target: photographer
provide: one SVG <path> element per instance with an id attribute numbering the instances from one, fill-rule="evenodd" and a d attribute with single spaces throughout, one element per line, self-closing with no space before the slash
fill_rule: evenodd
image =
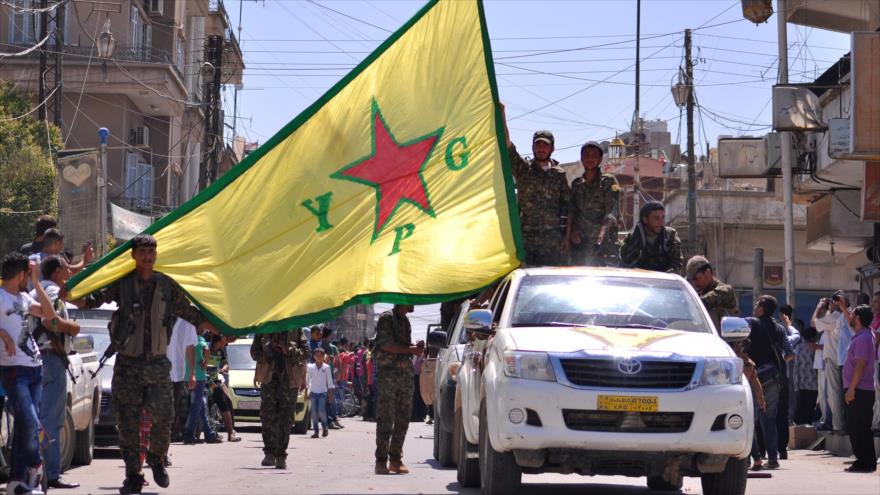
<path id="1" fill-rule="evenodd" d="M 838 291 L 830 298 L 823 298 L 814 312 L 812 321 L 817 330 L 823 333 L 823 341 L 822 348 L 825 365 L 824 369 L 826 393 L 828 399 L 832 422 L 832 428 L 835 433 L 844 434 L 845 430 L 845 417 L 842 392 L 842 360 L 839 360 L 839 348 L 841 319 L 846 308 L 846 302 L 842 291 Z"/>

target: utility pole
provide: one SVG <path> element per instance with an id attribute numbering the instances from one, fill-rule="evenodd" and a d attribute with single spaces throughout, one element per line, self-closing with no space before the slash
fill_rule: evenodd
<path id="1" fill-rule="evenodd" d="M 207 188 L 216 178 L 219 156 L 218 143 L 223 144 L 219 137 L 223 134 L 220 119 L 220 91 L 222 71 L 222 62 L 224 37 L 216 35 L 212 35 L 207 38 L 205 61 L 211 66 L 211 74 L 202 73 L 205 78 L 204 89 L 204 112 L 205 120 L 203 153 L 201 161 L 202 165 L 200 175 L 200 190 Z"/>
<path id="2" fill-rule="evenodd" d="M 633 228 L 634 230 L 640 220 L 640 166 L 639 162 L 641 152 L 640 148 L 641 142 L 640 96 L 640 22 L 641 0 L 637 0 L 636 52 L 635 71 L 635 105 L 632 131 L 634 135 L 635 161 L 633 169 Z"/>
<path id="3" fill-rule="evenodd" d="M 793 217 L 792 142 L 792 137 L 790 132 L 780 132 L 781 166 L 783 179 L 784 227 L 784 276 L 787 304 L 795 307 L 795 257 L 794 244 Z M 778 84 L 788 84 L 788 55 L 786 14 L 787 10 L 787 0 L 778 0 L 777 3 L 779 71 Z"/>
<path id="4" fill-rule="evenodd" d="M 64 48 L 64 22 L 65 8 L 64 4 L 57 5 L 54 9 L 48 10 L 50 0 L 41 0 L 40 5 L 42 12 L 40 12 L 40 40 L 44 39 L 49 33 L 49 29 L 53 29 L 52 58 L 51 65 L 49 59 L 49 52 L 46 48 L 47 44 L 40 48 L 38 94 L 40 104 L 38 115 L 40 120 L 48 120 L 48 109 L 50 102 L 45 100 L 52 93 L 51 104 L 54 124 L 60 127 L 62 122 L 62 55 Z M 47 86 L 51 78 L 53 85 L 51 91 Z"/>
<path id="5" fill-rule="evenodd" d="M 693 73 L 692 48 L 692 33 L 691 29 L 685 29 L 684 38 L 686 64 L 685 73 L 686 84 L 688 88 L 686 105 L 687 125 L 687 152 L 688 156 L 687 169 L 687 183 L 688 193 L 687 198 L 688 220 L 688 256 L 695 256 L 698 252 L 698 232 L 696 216 L 696 188 L 695 165 L 695 151 L 693 117 L 695 101 L 695 93 Z"/>
<path id="6" fill-rule="evenodd" d="M 109 131 L 106 127 L 102 127 L 98 130 L 99 140 L 99 152 L 98 177 L 98 206 L 97 210 L 98 220 L 98 224 L 97 229 L 99 238 L 95 248 L 98 256 L 103 256 L 107 251 L 107 219 L 108 215 L 107 210 L 107 150 Z"/>

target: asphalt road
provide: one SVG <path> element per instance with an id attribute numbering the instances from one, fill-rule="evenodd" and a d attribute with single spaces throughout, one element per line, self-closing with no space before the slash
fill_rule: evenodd
<path id="1" fill-rule="evenodd" d="M 153 485 L 145 487 L 144 493 L 172 494 L 346 494 L 478 494 L 479 490 L 459 488 L 454 469 L 442 469 L 432 458 L 432 427 L 419 423 L 411 423 L 404 450 L 404 461 L 413 471 L 408 475 L 377 476 L 373 474 L 374 424 L 355 419 L 342 420 L 345 429 L 331 432 L 328 438 L 314 439 L 297 435 L 291 437 L 287 470 L 260 467 L 262 445 L 258 426 L 241 428 L 242 443 L 186 446 L 173 443 L 171 450 L 170 487 L 162 490 Z M 847 460 L 812 451 L 794 451 L 771 478 L 749 479 L 747 494 L 880 495 L 880 474 L 851 474 L 842 472 Z M 621 495 L 648 494 L 644 478 L 586 477 L 549 474 L 524 476 L 521 495 Z M 57 494 L 115 494 L 123 479 L 123 466 L 116 449 L 98 450 L 96 458 L 90 466 L 75 467 L 63 476 L 82 485 L 78 490 L 53 490 Z M 701 494 L 699 478 L 685 478 L 684 493 Z M 148 482 L 152 480 L 147 470 Z"/>

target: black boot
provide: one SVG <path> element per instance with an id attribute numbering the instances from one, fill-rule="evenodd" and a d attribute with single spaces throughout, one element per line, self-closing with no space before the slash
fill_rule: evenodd
<path id="1" fill-rule="evenodd" d="M 145 482 L 144 476 L 141 474 L 136 474 L 138 475 L 129 476 L 125 478 L 123 485 L 119 490 L 120 495 L 127 495 L 140 494 Z"/>
<path id="2" fill-rule="evenodd" d="M 165 470 L 164 462 L 160 461 L 160 462 L 149 464 L 152 471 L 152 476 L 154 480 L 159 487 L 166 488 L 170 485 L 170 479 L 166 469 Z"/>

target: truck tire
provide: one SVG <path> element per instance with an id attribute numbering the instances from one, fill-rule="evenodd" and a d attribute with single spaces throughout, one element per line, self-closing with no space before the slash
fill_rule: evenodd
<path id="1" fill-rule="evenodd" d="M 73 463 L 80 465 L 91 465 L 93 458 L 95 428 L 94 421 L 90 421 L 88 427 L 82 431 L 77 431 L 75 434 L 75 444 L 73 456 Z"/>
<path id="2" fill-rule="evenodd" d="M 481 491 L 481 495 L 516 495 L 521 488 L 522 470 L 516 463 L 515 458 L 512 452 L 498 452 L 492 447 L 488 432 L 487 417 L 485 400 L 480 405 L 479 442 L 479 453 Z"/>
<path id="3" fill-rule="evenodd" d="M 460 486 L 466 488 L 474 488 L 479 486 L 480 482 L 480 465 L 479 458 L 468 458 L 467 454 L 476 452 L 479 446 L 469 443 L 463 429 L 461 410 L 455 412 L 455 421 L 459 432 L 458 452 L 457 479 Z"/>
<path id="4" fill-rule="evenodd" d="M 647 480 L 647 487 L 653 491 L 680 491 L 683 485 L 683 478 L 679 477 L 677 483 L 670 483 L 661 476 L 649 476 Z"/>
<path id="5" fill-rule="evenodd" d="M 439 452 L 440 430 L 439 421 L 435 418 L 433 429 L 433 440 L 432 444 L 433 450 L 432 455 L 435 460 L 439 461 Z"/>
<path id="6" fill-rule="evenodd" d="M 69 469 L 73 461 L 76 438 L 73 417 L 68 405 L 65 410 L 65 417 L 60 436 L 60 471 L 63 473 Z"/>
<path id="7" fill-rule="evenodd" d="M 440 423 L 439 418 L 435 418 L 434 424 L 435 426 L 435 447 L 437 451 L 437 456 L 436 458 L 442 467 L 452 467 L 455 465 L 453 457 L 453 450 L 454 446 L 453 441 L 453 433 L 445 431 Z"/>
<path id="8" fill-rule="evenodd" d="M 704 495 L 745 495 L 748 473 L 748 468 L 749 458 L 743 459 L 730 458 L 728 461 L 724 471 L 720 473 L 707 473 L 701 474 L 701 483 Z"/>

